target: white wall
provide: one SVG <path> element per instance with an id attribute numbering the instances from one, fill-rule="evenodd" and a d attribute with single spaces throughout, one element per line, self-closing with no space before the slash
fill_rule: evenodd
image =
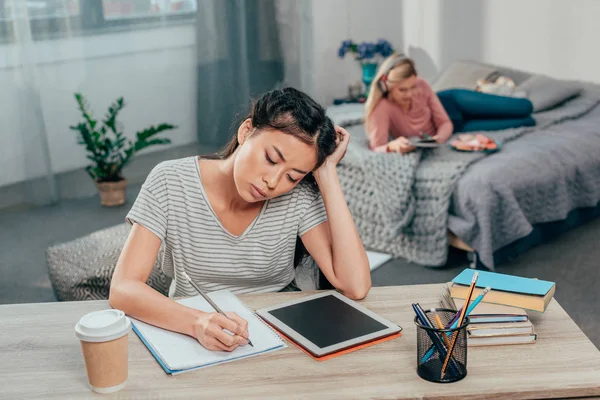
<path id="1" fill-rule="evenodd" d="M 44 122 L 49 142 L 52 170 L 57 173 L 79 168 L 87 164 L 83 147 L 77 144 L 77 133 L 67 128 L 81 120 L 72 93 L 79 91 L 87 97 L 97 118 L 102 117 L 110 103 L 120 96 L 124 97 L 127 105 L 119 116 L 130 138 L 136 131 L 161 122 L 168 122 L 177 125 L 179 129 L 163 134 L 172 140 L 172 146 L 187 144 L 196 141 L 195 101 L 196 89 L 195 29 L 193 25 L 181 25 L 143 30 L 33 42 L 31 49 L 38 67 L 38 79 Z M 32 100 L 23 101 L 22 62 L 28 59 L 15 45 L 0 46 L 0 87 L 0 120 L 2 124 L 0 135 L 0 186 L 43 175 L 43 168 L 32 168 L 31 148 L 38 145 L 29 131 L 35 116 L 35 110 L 18 105 Z M 168 146 L 157 146 L 143 151 L 156 151 Z M 15 141 L 15 132 L 22 132 L 21 141 Z M 41 152 L 33 152 L 34 157 Z"/>
<path id="2" fill-rule="evenodd" d="M 351 39 L 356 42 L 369 41 L 375 41 L 380 38 L 387 39 L 395 49 L 401 50 L 403 45 L 402 40 L 403 27 L 402 14 L 402 2 L 397 0 L 313 0 L 312 5 L 314 62 L 314 85 L 313 94 L 317 101 L 326 106 L 331 104 L 334 98 L 347 96 L 348 91 L 347 87 L 351 83 L 360 82 L 362 73 L 359 64 L 350 55 L 341 60 L 337 55 L 342 40 Z"/>
<path id="3" fill-rule="evenodd" d="M 417 66 L 421 69 L 425 64 L 425 76 L 429 78 L 455 60 L 470 59 L 512 67 L 564 79 L 576 79 L 600 82 L 600 53 L 597 49 L 600 36 L 600 26 L 597 22 L 600 14 L 600 2 L 593 0 L 527 0 L 425 0 L 417 2 L 404 0 L 404 44 L 409 53 L 416 54 Z"/>
<path id="4" fill-rule="evenodd" d="M 307 61 L 300 72 L 302 85 L 323 105 L 329 105 L 335 97 L 346 96 L 348 84 L 360 81 L 361 73 L 358 63 L 350 57 L 339 59 L 336 53 L 342 40 L 369 41 L 385 38 L 398 50 L 404 50 L 415 59 L 420 74 L 429 79 L 454 60 L 471 59 L 510 66 L 561 78 L 600 81 L 600 53 L 598 49 L 600 0 L 578 0 L 575 4 L 568 0 L 322 0 L 307 0 L 306 7 L 300 7 L 303 27 L 299 37 L 300 53 Z M 168 134 L 176 146 L 196 141 L 195 102 L 195 37 L 193 24 L 144 30 L 34 42 L 32 52 L 40 65 L 38 80 L 40 85 L 43 116 L 49 139 L 52 169 L 58 173 L 87 165 L 83 148 L 76 143 L 76 134 L 67 128 L 80 119 L 73 98 L 73 92 L 80 91 L 87 96 L 97 116 L 103 115 L 109 103 L 122 94 L 128 103 L 121 117 L 128 133 L 162 121 L 178 124 L 179 129 Z M 23 110 L 23 83 L 16 72 L 23 57 L 15 46 L 0 47 L 0 186 L 42 175 L 44 168 L 32 168 L 32 163 L 42 152 L 28 152 L 37 129 L 34 110 Z M 14 141 L 14 132 L 22 132 L 21 141 Z M 157 147 L 146 151 L 161 150 Z"/>

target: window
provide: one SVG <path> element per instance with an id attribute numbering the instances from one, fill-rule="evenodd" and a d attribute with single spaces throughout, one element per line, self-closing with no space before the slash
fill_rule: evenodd
<path id="1" fill-rule="evenodd" d="M 29 25 L 33 39 L 38 40 L 53 38 L 69 35 L 91 33 L 98 33 L 103 30 L 125 29 L 133 29 L 159 23 L 163 24 L 170 21 L 194 21 L 198 5 L 196 0 L 0 0 L 0 43 L 15 42 L 17 28 Z"/>
<path id="2" fill-rule="evenodd" d="M 128 19 L 145 18 L 155 16 L 164 16 L 194 13 L 197 9 L 197 5 L 196 0 L 103 0 L 103 9 L 104 17 L 107 21 L 110 20 Z"/>
<path id="3" fill-rule="evenodd" d="M 79 0 L 29 0 L 25 1 L 21 0 L 0 0 L 0 5 L 3 5 L 2 10 L 4 18 L 11 19 L 22 18 L 27 17 L 31 20 L 39 19 L 62 18 L 79 15 Z"/>

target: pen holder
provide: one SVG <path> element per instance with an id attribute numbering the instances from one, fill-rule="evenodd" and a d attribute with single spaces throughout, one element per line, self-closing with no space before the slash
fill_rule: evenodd
<path id="1" fill-rule="evenodd" d="M 468 317 L 465 317 L 462 325 L 452 329 L 442 329 L 427 327 L 423 325 L 415 317 L 415 323 L 417 327 L 417 374 L 422 378 L 429 381 L 439 383 L 449 383 L 458 381 L 464 378 L 467 374 L 467 327 L 469 323 Z M 440 308 L 424 311 L 432 326 L 437 327 L 438 325 L 435 316 L 437 315 L 441 321 L 442 325 L 447 326 L 456 314 L 454 310 Z M 448 350 L 455 334 L 457 335 L 449 362 L 444 375 L 442 370 Z M 442 348 L 438 348 L 441 344 Z M 430 357 L 426 357 L 429 353 Z"/>

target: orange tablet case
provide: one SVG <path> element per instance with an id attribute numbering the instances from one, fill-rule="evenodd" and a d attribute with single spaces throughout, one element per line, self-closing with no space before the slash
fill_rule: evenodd
<path id="1" fill-rule="evenodd" d="M 318 361 L 323 361 L 327 360 L 374 345 L 380 343 L 394 339 L 402 336 L 402 331 L 385 337 L 364 343 L 329 354 L 319 357 L 315 356 L 303 347 L 290 338 L 284 334 L 273 325 L 269 324 L 280 335 L 293 345 L 301 350 L 312 358 Z"/>

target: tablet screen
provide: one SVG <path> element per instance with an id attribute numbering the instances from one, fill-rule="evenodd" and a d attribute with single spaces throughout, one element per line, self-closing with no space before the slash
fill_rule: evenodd
<path id="1" fill-rule="evenodd" d="M 330 295 L 317 298 L 270 311 L 272 315 L 317 346 L 322 348 L 383 330 L 388 327 L 334 296 Z"/>

